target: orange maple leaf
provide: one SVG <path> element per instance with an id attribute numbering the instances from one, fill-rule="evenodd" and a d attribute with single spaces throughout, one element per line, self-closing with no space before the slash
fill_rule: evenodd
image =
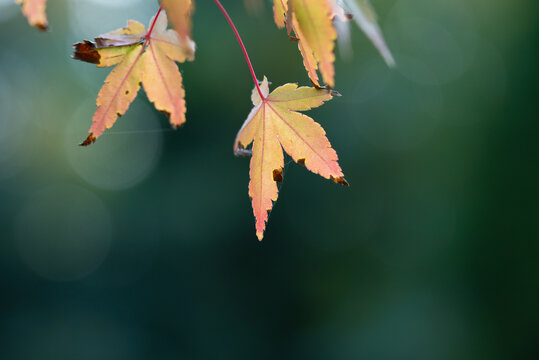
<path id="1" fill-rule="evenodd" d="M 47 0 L 15 0 L 16 3 L 21 5 L 23 14 L 27 18 L 30 25 L 34 26 L 43 31 L 48 28 L 48 21 L 46 15 L 46 4 Z"/>
<path id="2" fill-rule="evenodd" d="M 311 118 L 296 111 L 306 111 L 319 106 L 332 98 L 335 92 L 327 89 L 320 89 L 308 87 L 299 87 L 295 84 L 287 84 L 277 88 L 270 95 L 268 81 L 266 77 L 260 86 L 263 97 L 254 89 L 252 95 L 253 109 L 237 135 L 234 146 L 235 155 L 252 154 L 250 165 L 250 178 L 249 191 L 256 220 L 256 232 L 258 239 L 262 240 L 268 216 L 278 195 L 277 181 L 282 182 L 282 170 L 284 165 L 283 154 L 283 149 L 298 163 L 303 165 L 312 172 L 344 185 L 348 185 L 338 162 L 338 157 L 325 135 L 323 128 Z M 251 150 L 245 150 L 249 143 L 253 143 Z"/>
<path id="3" fill-rule="evenodd" d="M 274 19 L 277 26 L 281 28 L 286 25 L 289 33 L 294 32 L 298 43 L 298 47 L 304 59 L 304 65 L 313 84 L 320 89 L 319 77 L 317 71 L 319 70 L 326 85 L 333 87 L 335 83 L 335 76 L 334 63 L 335 59 L 334 50 L 337 34 L 333 24 L 333 18 L 335 17 L 333 0 L 274 0 Z"/>
<path id="4" fill-rule="evenodd" d="M 74 58 L 80 60 L 97 64 L 98 67 L 108 67 L 117 65 L 109 75 L 98 95 L 96 104 L 98 108 L 93 118 L 93 124 L 89 131 L 90 135 L 81 145 L 85 146 L 92 143 L 107 129 L 113 126 L 118 116 L 124 115 L 131 103 L 136 97 L 142 83 L 150 101 L 154 103 L 155 107 L 169 116 L 171 124 L 176 127 L 184 124 L 186 108 L 181 74 L 175 62 L 182 62 L 194 59 L 194 43 L 189 39 L 182 41 L 174 30 L 167 30 L 168 20 L 165 12 L 161 11 L 152 21 L 148 31 L 140 22 L 130 20 L 127 27 L 107 33 L 95 39 L 95 43 L 87 41 L 73 45 L 75 49 Z"/>

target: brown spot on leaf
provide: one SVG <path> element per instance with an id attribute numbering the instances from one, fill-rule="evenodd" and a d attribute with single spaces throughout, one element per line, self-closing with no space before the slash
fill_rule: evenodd
<path id="1" fill-rule="evenodd" d="M 35 25 L 38 30 L 42 31 L 46 31 L 48 30 L 48 26 L 45 24 L 40 23 Z"/>
<path id="2" fill-rule="evenodd" d="M 331 181 L 332 179 L 335 183 L 348 187 L 349 185 L 349 183 L 343 178 L 345 177 L 340 177 L 334 178 L 336 177 L 331 177 Z"/>
<path id="3" fill-rule="evenodd" d="M 161 113 L 165 115 L 168 119 L 170 119 L 171 113 L 168 111 L 164 110 L 160 110 Z"/>
<path id="4" fill-rule="evenodd" d="M 90 145 L 96 142 L 96 137 L 92 134 L 94 133 L 90 133 L 90 134 L 83 142 L 78 145 L 83 146 L 85 147 Z"/>
<path id="5" fill-rule="evenodd" d="M 94 43 L 85 40 L 83 43 L 78 43 L 73 45 L 75 50 L 73 55 L 73 59 L 95 64 L 99 64 L 101 56 L 98 52 Z"/>
<path id="6" fill-rule="evenodd" d="M 301 158 L 303 159 L 298 159 L 297 163 L 302 166 L 305 166 L 305 158 Z"/>
<path id="7" fill-rule="evenodd" d="M 282 169 L 274 169 L 273 172 L 273 180 L 277 182 L 281 183 L 283 182 Z"/>

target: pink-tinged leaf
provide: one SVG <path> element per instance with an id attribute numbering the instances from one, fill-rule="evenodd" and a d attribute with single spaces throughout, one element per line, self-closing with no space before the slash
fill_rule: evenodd
<path id="1" fill-rule="evenodd" d="M 81 145 L 85 146 L 94 142 L 103 132 L 114 124 L 118 117 L 125 113 L 136 96 L 142 83 L 150 101 L 154 103 L 156 108 L 169 116 L 170 122 L 174 127 L 181 126 L 185 121 L 186 108 L 184 99 L 185 93 L 182 83 L 182 76 L 175 62 L 182 62 L 194 59 L 194 43 L 189 39 L 182 40 L 175 30 L 167 30 L 168 23 L 166 14 L 163 10 L 157 18 L 152 19 L 149 28 L 153 30 L 149 33 L 143 25 L 135 21 L 129 21 L 127 27 L 107 33 L 95 39 L 95 43 L 87 41 L 75 45 L 74 58 L 80 60 L 96 64 L 100 67 L 116 66 L 106 79 L 105 83 L 98 96 L 96 104 L 98 108 L 93 118 L 93 125 L 89 131 L 90 135 Z"/>
<path id="2" fill-rule="evenodd" d="M 238 134 L 234 146 L 234 150 L 237 155 L 245 155 L 247 147 L 252 143 L 251 153 L 249 194 L 252 199 L 253 212 L 256 219 L 256 232 L 258 239 L 262 240 L 268 218 L 268 212 L 273 208 L 273 202 L 277 200 L 278 194 L 277 182 L 282 182 L 282 171 L 284 164 L 283 155 L 283 149 L 298 163 L 304 165 L 308 170 L 341 184 L 348 185 L 338 162 L 338 156 L 331 146 L 322 127 L 309 117 L 297 111 L 306 111 L 319 106 L 333 97 L 333 92 L 329 90 L 306 87 L 299 87 L 295 84 L 286 84 L 276 89 L 270 94 L 266 77 L 261 85 L 262 99 L 255 88 L 252 97 L 254 107 Z"/>

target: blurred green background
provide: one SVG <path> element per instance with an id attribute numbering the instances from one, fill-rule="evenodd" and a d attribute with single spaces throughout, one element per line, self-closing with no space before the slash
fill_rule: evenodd
<path id="1" fill-rule="evenodd" d="M 194 36 L 198 46 L 196 62 L 182 65 L 188 104 L 188 123 L 178 131 L 170 131 L 166 118 L 151 107 L 142 91 L 128 113 L 91 148 L 76 146 L 85 138 L 95 106 L 95 97 L 109 71 L 71 60 L 71 44 L 123 26 L 131 18 L 147 23 L 158 7 L 154 0 L 49 0 L 50 33 L 40 33 L 29 27 L 12 0 L 0 0 L 0 359 L 237 359 L 537 359 L 539 355 L 539 212 L 537 135 L 539 8 L 538 1 L 450 0 L 374 0 L 386 38 L 399 66 L 391 71 L 357 27 L 352 34 L 354 57 L 348 60 L 337 57 L 337 88 L 344 96 L 308 113 L 324 126 L 352 187 L 339 187 L 288 161 L 284 181 L 263 242 L 257 242 L 247 189 L 249 160 L 234 158 L 231 143 L 250 110 L 251 79 L 239 48 L 224 18 L 211 1 L 197 1 Z M 259 77 L 267 75 L 275 86 L 288 82 L 309 85 L 296 45 L 273 25 L 269 4 L 260 16 L 249 15 L 240 0 L 222 0 L 241 31 Z"/>

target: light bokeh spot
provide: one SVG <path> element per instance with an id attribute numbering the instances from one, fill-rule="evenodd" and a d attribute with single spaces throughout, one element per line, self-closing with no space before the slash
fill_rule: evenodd
<path id="1" fill-rule="evenodd" d="M 118 119 L 114 127 L 106 131 L 93 145 L 86 147 L 77 146 L 88 135 L 88 131 L 95 108 L 93 101 L 89 99 L 77 109 L 65 131 L 65 151 L 72 168 L 77 174 L 87 182 L 102 189 L 113 190 L 122 190 L 134 186 L 145 179 L 157 165 L 162 153 L 163 136 L 160 130 L 163 125 L 163 130 L 171 129 L 168 124 L 162 124 L 158 119 L 159 113 L 141 100 L 136 100 L 131 106 L 126 115 Z"/>

